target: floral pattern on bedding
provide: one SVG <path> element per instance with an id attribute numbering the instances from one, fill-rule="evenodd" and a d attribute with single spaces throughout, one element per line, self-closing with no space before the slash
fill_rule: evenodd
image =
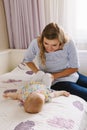
<path id="1" fill-rule="evenodd" d="M 32 75 L 33 73 L 33 71 L 32 70 L 28 70 L 30 68 L 27 68 L 25 63 L 22 63 L 18 65 L 18 68 L 21 70 L 27 70 L 25 73 L 26 74 Z"/>
<path id="2" fill-rule="evenodd" d="M 80 101 L 74 101 L 73 104 L 78 110 L 83 111 L 84 110 L 83 105 Z"/>
<path id="3" fill-rule="evenodd" d="M 17 80 L 13 79 L 9 79 L 6 81 L 1 81 L 4 83 L 11 83 L 18 82 L 22 82 L 22 80 Z"/>
<path id="4" fill-rule="evenodd" d="M 73 120 L 69 119 L 66 119 L 58 117 L 54 117 L 53 119 L 50 119 L 47 121 L 49 126 L 50 125 L 53 127 L 55 127 L 63 129 L 71 130 L 74 126 L 74 124 L 75 124 Z"/>
<path id="5" fill-rule="evenodd" d="M 22 70 L 24 70 L 26 66 L 25 63 L 21 62 L 23 63 L 20 63 L 17 67 Z"/>
<path id="6" fill-rule="evenodd" d="M 27 71 L 24 73 L 31 75 L 33 74 L 33 71 Z"/>
<path id="7" fill-rule="evenodd" d="M 25 122 L 22 122 L 16 126 L 14 130 L 34 130 L 34 128 L 33 128 L 35 125 L 34 121 L 29 121 L 29 120 Z"/>
<path id="8" fill-rule="evenodd" d="M 83 115 L 85 108 L 85 102 L 80 98 L 74 95 L 70 95 L 68 98 L 63 96 L 56 98 L 54 98 L 52 102 L 48 104 L 46 104 L 41 112 L 37 114 L 33 115 L 29 114 L 24 112 L 22 104 L 21 104 L 18 102 L 10 100 L 5 101 L 5 99 L 3 99 L 2 94 L 3 92 L 14 91 L 15 91 L 20 87 L 25 84 L 25 81 L 28 81 L 32 75 L 32 71 L 30 69 L 29 70 L 25 64 L 21 63 L 17 68 L 10 73 L 7 74 L 2 76 L 0 80 L 1 85 L 0 88 L 0 126 L 0 130 L 83 130 L 87 130 L 87 114 L 86 116 L 86 120 Z M 84 126 L 82 122 L 81 127 L 82 125 L 81 129 L 79 129 L 80 124 L 81 120 L 84 122 Z M 77 114 L 77 117 L 74 116 Z M 16 114 L 17 112 L 17 116 Z M 13 89 L 15 90 L 12 90 Z"/>

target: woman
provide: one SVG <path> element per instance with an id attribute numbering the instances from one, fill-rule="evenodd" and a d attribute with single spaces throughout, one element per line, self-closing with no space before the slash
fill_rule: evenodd
<path id="1" fill-rule="evenodd" d="M 42 32 L 41 36 L 40 36 L 32 41 L 26 53 L 24 58 L 24 62 L 32 69 L 32 71 L 36 73 L 37 71 L 41 70 L 45 72 L 50 73 L 53 75 L 54 79 L 53 83 L 51 87 L 52 89 L 57 90 L 65 90 L 73 94 L 77 95 L 81 97 L 87 101 L 87 77 L 79 73 L 78 72 L 79 65 L 77 53 L 76 48 L 73 41 L 69 39 L 69 37 L 65 35 L 64 31 L 56 24 L 52 23 L 51 23 L 47 25 Z M 33 60 L 35 57 L 36 56 L 37 56 L 39 69 L 34 63 Z"/>

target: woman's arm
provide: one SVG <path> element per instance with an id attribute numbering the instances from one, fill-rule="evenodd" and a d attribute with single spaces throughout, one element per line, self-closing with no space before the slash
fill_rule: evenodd
<path id="1" fill-rule="evenodd" d="M 71 74 L 73 74 L 73 73 L 78 71 L 78 68 L 70 68 L 66 69 L 60 72 L 54 73 L 52 73 L 52 74 L 54 78 L 55 79 L 68 76 Z"/>
<path id="2" fill-rule="evenodd" d="M 34 62 L 28 62 L 26 63 L 29 68 L 35 73 L 37 73 L 39 70 L 37 66 L 36 66 Z"/>
<path id="3" fill-rule="evenodd" d="M 68 76 L 71 74 L 73 74 L 73 73 L 78 71 L 78 68 L 69 68 L 67 69 L 66 69 L 60 72 L 52 73 L 51 73 L 54 78 L 55 79 Z M 26 63 L 29 68 L 35 73 L 37 73 L 39 70 L 37 66 L 36 66 L 34 62 L 29 62 L 27 63 Z"/>

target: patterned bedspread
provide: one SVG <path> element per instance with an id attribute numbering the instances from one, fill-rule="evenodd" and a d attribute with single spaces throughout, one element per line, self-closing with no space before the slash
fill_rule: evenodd
<path id="1" fill-rule="evenodd" d="M 65 97 L 63 96 L 56 98 L 52 99 L 52 102 L 48 103 L 45 104 L 41 112 L 37 114 L 30 114 L 25 112 L 22 105 L 21 105 L 19 101 L 14 101 L 10 99 L 4 99 L 2 95 L 4 90 L 8 89 L 17 88 L 21 87 L 33 74 L 31 70 L 26 67 L 25 64 L 20 64 L 18 67 L 11 72 L 0 76 L 0 130 L 87 130 L 87 117 L 86 102 L 81 98 L 74 95 L 70 95 L 69 97 Z"/>

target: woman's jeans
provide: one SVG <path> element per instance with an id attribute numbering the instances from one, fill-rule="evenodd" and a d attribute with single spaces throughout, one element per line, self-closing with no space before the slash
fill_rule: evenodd
<path id="1" fill-rule="evenodd" d="M 60 82 L 57 83 L 50 87 L 53 89 L 56 90 L 65 90 L 71 93 L 72 94 L 76 95 L 83 98 L 83 99 L 87 101 L 87 76 L 81 75 L 83 74 L 77 73 L 79 74 L 79 78 L 77 82 L 76 83 L 68 81 Z"/>

